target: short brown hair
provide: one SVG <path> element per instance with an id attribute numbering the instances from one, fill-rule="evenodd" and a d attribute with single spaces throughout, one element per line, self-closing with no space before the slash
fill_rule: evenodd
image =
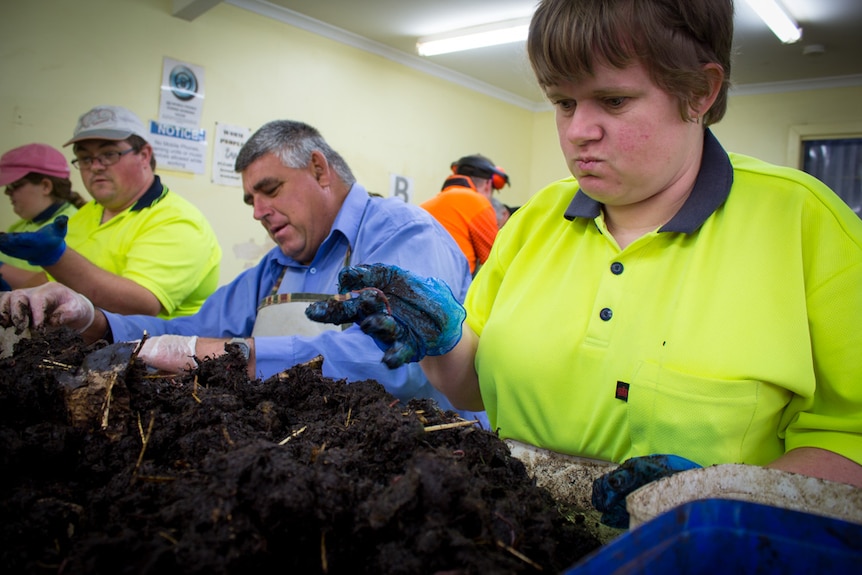
<path id="1" fill-rule="evenodd" d="M 596 63 L 622 68 L 638 60 L 646 67 L 655 84 L 678 99 L 682 118 L 688 120 L 692 103 L 710 92 L 708 77 L 703 68 L 704 63 L 717 63 L 724 71 L 723 83 L 715 102 L 702 118 L 705 126 L 718 122 L 725 114 L 730 83 L 731 55 L 733 31 L 733 0 L 541 0 L 532 19 L 527 43 L 529 58 L 539 84 L 543 89 L 566 81 L 577 81 L 592 74 Z"/>
<path id="2" fill-rule="evenodd" d="M 148 142 L 141 137 L 133 134 L 124 140 L 134 149 L 136 154 L 140 152 L 148 143 Z M 152 156 L 151 154 L 150 166 L 153 172 L 155 172 L 157 165 L 155 157 L 155 152 L 154 150 Z"/>

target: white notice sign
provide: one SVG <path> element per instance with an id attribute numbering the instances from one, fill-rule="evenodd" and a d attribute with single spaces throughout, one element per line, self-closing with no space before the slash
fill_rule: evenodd
<path id="1" fill-rule="evenodd" d="M 217 123 L 213 148 L 212 183 L 231 186 L 241 186 L 241 175 L 234 171 L 235 161 L 240 150 L 250 135 L 250 128 Z"/>
<path id="2" fill-rule="evenodd" d="M 157 162 L 157 167 L 161 167 L 198 174 L 204 174 L 205 168 L 206 133 L 204 130 L 186 128 L 179 126 L 150 121 L 149 129 L 150 133 L 147 139 L 154 149 Z"/>
<path id="3" fill-rule="evenodd" d="M 203 101 L 204 97 L 204 69 L 199 66 L 181 62 L 164 57 L 159 116 L 159 122 L 191 128 L 200 128 Z"/>

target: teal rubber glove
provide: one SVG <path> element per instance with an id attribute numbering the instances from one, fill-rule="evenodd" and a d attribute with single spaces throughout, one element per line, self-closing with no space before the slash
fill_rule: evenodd
<path id="1" fill-rule="evenodd" d="M 0 252 L 16 258 L 26 260 L 29 264 L 37 266 L 46 266 L 56 264 L 65 251 L 66 247 L 65 238 L 67 231 L 68 216 L 59 216 L 54 221 L 38 230 L 32 232 L 0 233 Z"/>
<path id="2" fill-rule="evenodd" d="M 346 267 L 339 273 L 339 295 L 331 299 L 310 304 L 306 310 L 306 316 L 313 321 L 337 324 L 355 322 L 370 336 L 384 353 L 383 361 L 391 370 L 409 362 L 417 362 L 426 356 L 442 355 L 451 350 L 461 338 L 461 326 L 467 314 L 444 281 L 434 278 L 424 278 L 396 266 L 380 264 L 369 264 Z"/>
<path id="3" fill-rule="evenodd" d="M 593 482 L 592 503 L 595 508 L 603 513 L 601 520 L 603 524 L 617 528 L 627 528 L 629 524 L 629 516 L 626 506 L 626 496 L 640 487 L 658 479 L 683 471 L 700 468 L 698 464 L 679 456 L 663 454 L 630 458 L 615 469 L 598 478 Z"/>

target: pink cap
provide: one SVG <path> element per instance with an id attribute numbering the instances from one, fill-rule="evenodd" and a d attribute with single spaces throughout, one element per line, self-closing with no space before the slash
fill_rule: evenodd
<path id="1" fill-rule="evenodd" d="M 68 179 L 70 174 L 69 165 L 64 155 L 58 150 L 46 144 L 32 143 L 8 151 L 0 157 L 0 186 L 4 186 L 19 180 L 31 172 Z"/>

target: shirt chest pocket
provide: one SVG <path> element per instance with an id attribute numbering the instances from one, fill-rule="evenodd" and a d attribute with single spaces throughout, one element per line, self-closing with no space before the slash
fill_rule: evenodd
<path id="1" fill-rule="evenodd" d="M 786 391 L 761 381 L 746 379 L 723 379 L 698 376 L 643 363 L 629 389 L 627 406 L 633 456 L 661 453 L 672 453 L 686 457 L 704 466 L 721 463 L 739 463 L 762 464 L 773 460 L 784 452 L 783 443 L 777 432 L 781 413 L 790 398 Z"/>

